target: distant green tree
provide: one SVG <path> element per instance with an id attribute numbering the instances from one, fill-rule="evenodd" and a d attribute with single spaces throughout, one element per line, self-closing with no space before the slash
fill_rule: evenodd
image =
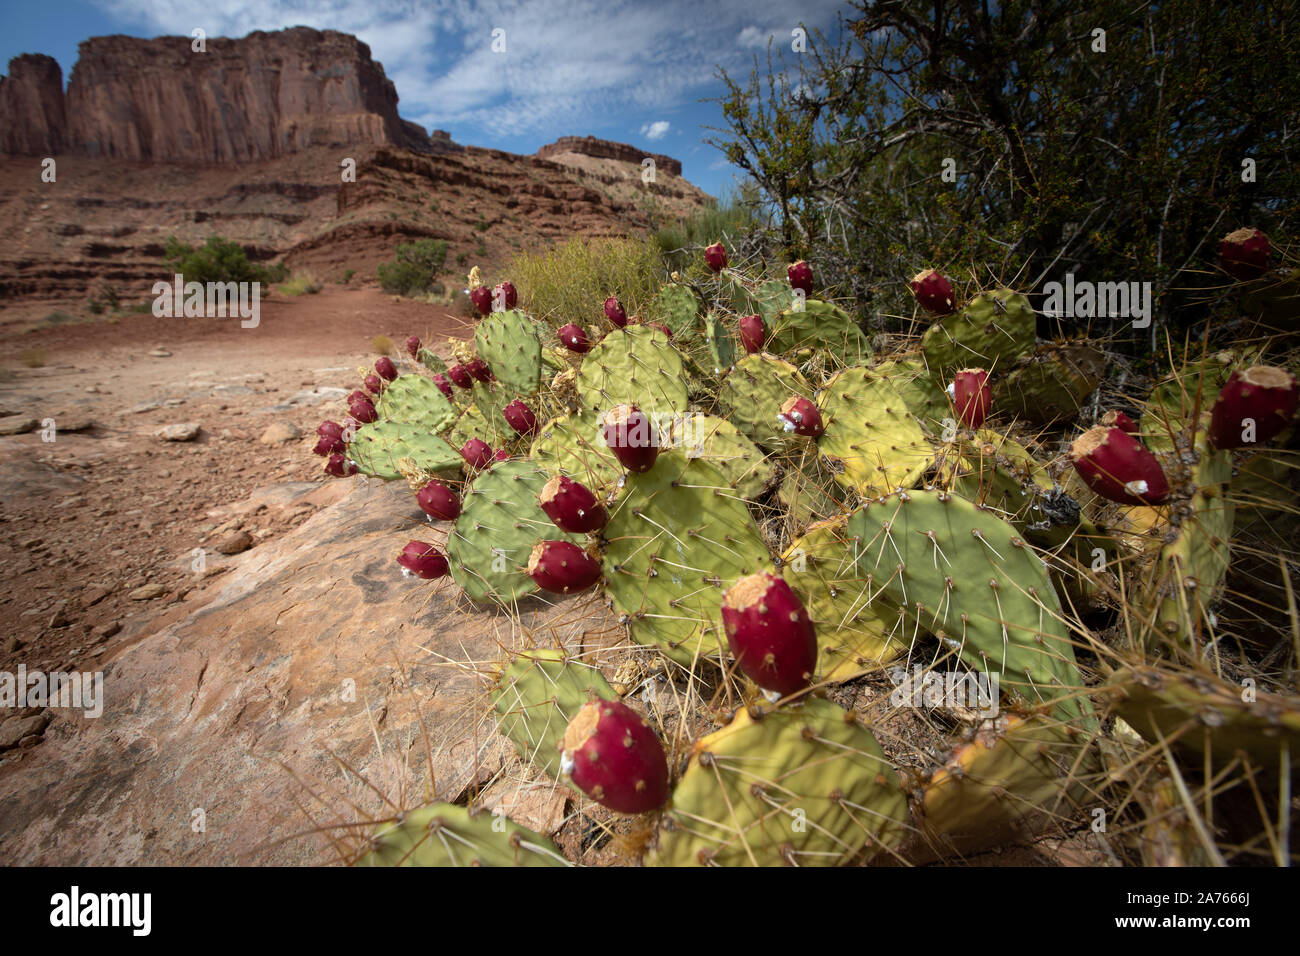
<path id="1" fill-rule="evenodd" d="M 400 244 L 395 248 L 395 261 L 379 264 L 378 277 L 384 292 L 401 295 L 416 295 L 430 291 L 435 284 L 436 278 L 445 268 L 448 245 L 444 240 L 422 239 L 412 243 Z"/>
<path id="2" fill-rule="evenodd" d="M 181 242 L 175 236 L 167 238 L 164 248 L 164 258 L 173 270 L 183 275 L 186 281 L 209 282 L 254 282 L 269 283 L 283 281 L 287 275 L 287 269 L 282 263 L 267 267 L 250 262 L 245 248 L 234 241 L 215 235 L 208 238 L 203 246 L 197 247 Z"/>

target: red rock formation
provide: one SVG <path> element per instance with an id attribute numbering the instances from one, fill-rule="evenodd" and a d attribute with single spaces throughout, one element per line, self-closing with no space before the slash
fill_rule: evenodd
<path id="1" fill-rule="evenodd" d="M 9 60 L 9 77 L 0 77 L 0 153 L 18 155 L 52 155 L 63 151 L 66 125 L 61 67 L 53 58 L 40 54 L 25 54 Z"/>
<path id="2" fill-rule="evenodd" d="M 423 129 L 398 117 L 396 90 L 364 43 L 347 34 L 300 27 L 272 33 L 256 32 L 241 39 L 208 38 L 204 52 L 193 51 L 190 37 L 162 37 L 149 40 L 120 36 L 98 37 L 83 42 L 69 81 L 65 108 L 58 65 L 47 57 L 23 56 L 11 62 L 10 76 L 0 88 L 0 149 L 9 154 L 60 152 L 129 160 L 198 164 L 224 164 L 271 159 L 317 146 L 386 145 L 429 151 L 429 138 Z"/>
<path id="3" fill-rule="evenodd" d="M 679 161 L 665 155 L 647 152 L 627 144 L 603 140 L 590 136 L 582 137 L 566 136 L 540 148 L 535 155 L 542 158 L 562 153 L 576 153 L 593 157 L 613 159 L 639 165 L 645 157 L 653 158 L 657 170 L 681 177 L 682 167 Z"/>

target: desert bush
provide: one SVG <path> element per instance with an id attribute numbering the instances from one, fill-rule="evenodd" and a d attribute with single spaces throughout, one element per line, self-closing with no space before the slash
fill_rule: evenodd
<path id="1" fill-rule="evenodd" d="M 600 305 L 608 295 L 616 295 L 630 314 L 646 308 L 665 275 L 658 247 L 652 240 L 641 238 L 611 239 L 587 239 L 576 237 L 543 252 L 524 252 L 513 257 L 503 275 L 511 279 L 520 292 L 522 307 L 556 326 L 574 322 L 585 326 L 601 316 Z"/>
<path id="2" fill-rule="evenodd" d="M 288 275 L 288 267 L 281 263 L 263 266 L 249 261 L 246 249 L 234 241 L 214 235 L 208 238 L 203 246 L 197 247 L 181 242 L 174 236 L 167 239 L 164 250 L 165 259 L 172 270 L 183 275 L 186 282 L 257 282 L 267 284 L 284 281 Z"/>
<path id="3" fill-rule="evenodd" d="M 311 272 L 296 273 L 288 282 L 278 286 L 278 291 L 285 295 L 292 296 L 307 294 L 316 294 L 322 289 L 323 283 L 315 278 Z"/>
<path id="4" fill-rule="evenodd" d="M 426 292 L 432 287 L 436 276 L 444 270 L 448 246 L 444 240 L 424 239 L 411 243 L 399 244 L 396 248 L 394 261 L 380 264 L 378 268 L 378 278 L 383 289 L 386 293 L 408 296 Z"/>
<path id="5" fill-rule="evenodd" d="M 752 187 L 730 191 L 717 203 L 700 209 L 691 216 L 660 225 L 652 236 L 668 270 L 684 272 L 700 261 L 700 249 L 717 241 L 723 241 L 731 250 L 746 236 L 760 228 L 761 220 L 757 207 L 761 204 L 761 195 Z"/>
<path id="6" fill-rule="evenodd" d="M 20 363 L 29 368 L 35 368 L 44 366 L 47 361 L 47 354 L 45 350 L 41 348 L 30 348 L 22 351 L 19 356 Z"/>
<path id="7" fill-rule="evenodd" d="M 375 335 L 371 341 L 371 347 L 373 352 L 378 355 L 392 355 L 394 348 L 394 343 L 390 337 L 383 335 Z"/>

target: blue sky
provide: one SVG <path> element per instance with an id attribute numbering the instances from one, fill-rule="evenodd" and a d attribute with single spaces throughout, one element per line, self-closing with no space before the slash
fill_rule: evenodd
<path id="1" fill-rule="evenodd" d="M 686 178 L 717 196 L 733 181 L 734 171 L 705 140 L 705 126 L 722 126 L 717 104 L 698 102 L 722 92 L 714 70 L 722 64 L 735 76 L 746 77 L 754 54 L 764 58 L 769 36 L 775 36 L 790 58 L 791 31 L 798 26 L 831 30 L 838 11 L 851 12 L 841 0 L 743 0 L 739 2 L 540 0 L 470 2 L 466 0 L 49 0 L 0 0 L 4 27 L 0 40 L 0 65 L 21 52 L 48 53 L 61 63 L 66 83 L 80 41 L 94 35 L 186 35 L 199 26 L 210 36 L 243 36 L 249 32 L 301 25 L 352 32 L 366 42 L 398 89 L 400 115 L 427 128 L 446 128 L 458 142 L 528 153 L 562 135 L 596 135 L 681 159 Z M 505 53 L 491 52 L 494 29 L 505 30 Z"/>

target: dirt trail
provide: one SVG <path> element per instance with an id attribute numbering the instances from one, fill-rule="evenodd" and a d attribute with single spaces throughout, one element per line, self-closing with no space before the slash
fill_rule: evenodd
<path id="1" fill-rule="evenodd" d="M 237 319 L 160 319 L 148 314 L 121 315 L 117 320 L 24 330 L 31 316 L 0 309 L 0 351 L 6 359 L 0 383 L 0 409 L 6 416 L 55 421 L 54 442 L 45 442 L 40 430 L 0 438 L 0 615 L 7 625 L 0 635 L 0 672 L 16 668 L 84 668 L 114 651 L 118 629 L 176 606 L 194 589 L 209 587 L 222 572 L 222 556 L 213 548 L 255 546 L 306 521 L 316 510 L 309 502 L 286 514 L 266 509 L 232 517 L 224 506 L 243 501 L 257 488 L 283 481 L 323 482 L 322 461 L 309 453 L 319 421 L 343 416 L 341 392 L 361 386 L 355 369 L 370 356 L 372 336 L 389 335 L 398 346 L 412 332 L 439 351 L 448 336 L 465 334 L 466 320 L 418 303 L 394 299 L 377 290 L 327 286 L 320 294 L 263 301 L 259 327 L 244 330 Z M 160 426 L 197 422 L 202 430 L 192 442 L 165 442 L 155 436 Z M 258 440 L 277 422 L 298 430 L 299 437 L 268 444 Z M 16 358 L 30 349 L 44 353 L 45 366 L 26 368 Z M 194 573 L 195 548 L 204 550 L 207 577 Z M 7 763 L 22 755 L 14 748 L 0 755 Z"/>

